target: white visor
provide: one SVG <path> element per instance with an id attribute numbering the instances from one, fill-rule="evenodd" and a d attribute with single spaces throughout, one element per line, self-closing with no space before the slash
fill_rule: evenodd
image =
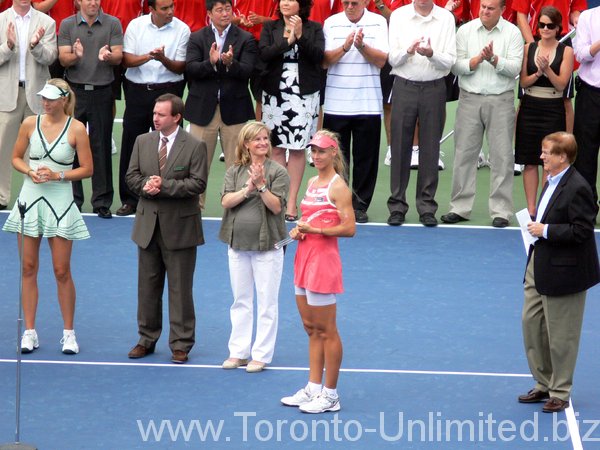
<path id="1" fill-rule="evenodd" d="M 50 84 L 45 84 L 44 88 L 36 94 L 41 96 L 50 100 L 55 100 L 64 97 L 68 96 L 68 92 L 54 85 Z"/>

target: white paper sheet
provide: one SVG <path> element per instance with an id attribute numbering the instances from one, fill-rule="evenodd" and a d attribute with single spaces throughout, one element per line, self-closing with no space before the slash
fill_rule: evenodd
<path id="1" fill-rule="evenodd" d="M 533 236 L 529 233 L 527 229 L 527 225 L 532 222 L 531 218 L 527 209 L 526 208 L 517 212 L 516 215 L 521 231 L 524 245 L 526 254 L 528 253 L 530 247 L 538 238 Z"/>

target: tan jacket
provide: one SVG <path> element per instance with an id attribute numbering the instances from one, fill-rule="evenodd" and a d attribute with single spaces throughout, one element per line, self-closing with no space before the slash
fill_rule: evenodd
<path id="1" fill-rule="evenodd" d="M 0 88 L 2 92 L 0 96 L 0 112 L 10 112 L 16 109 L 18 92 L 19 76 L 19 56 L 21 51 L 26 51 L 26 72 L 25 87 L 27 102 L 30 109 L 36 114 L 42 114 L 41 97 L 36 94 L 43 88 L 45 83 L 50 77 L 48 66 L 56 60 L 58 52 L 56 37 L 56 22 L 47 15 L 36 10 L 32 7 L 27 40 L 28 46 L 33 34 L 42 26 L 45 30 L 44 34 L 37 45 L 32 49 L 20 49 L 18 37 L 12 52 L 9 47 L 6 40 L 8 24 L 12 22 L 16 27 L 14 10 L 10 8 L 0 14 Z"/>

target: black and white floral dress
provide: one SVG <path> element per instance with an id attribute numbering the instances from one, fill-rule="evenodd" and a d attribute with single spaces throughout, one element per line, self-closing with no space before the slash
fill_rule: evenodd
<path id="1" fill-rule="evenodd" d="M 282 77 L 279 84 L 280 89 L 278 95 L 271 95 L 263 91 L 262 102 L 262 120 L 272 132 L 271 141 L 273 146 L 293 150 L 305 150 L 312 136 L 316 132 L 319 108 L 319 91 L 304 95 L 300 95 L 298 65 L 298 46 L 294 45 L 284 55 Z"/>

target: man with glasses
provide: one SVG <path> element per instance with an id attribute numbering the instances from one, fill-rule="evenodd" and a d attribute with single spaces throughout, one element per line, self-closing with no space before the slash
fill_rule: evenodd
<path id="1" fill-rule="evenodd" d="M 525 352 L 531 372 L 536 383 L 533 389 L 517 398 L 520 403 L 532 403 L 545 402 L 542 411 L 548 413 L 560 412 L 568 407 L 577 357 L 587 290 L 600 281 L 600 271 L 594 233 L 594 224 L 597 208 L 589 185 L 572 165 L 577 156 L 577 145 L 572 134 L 564 132 L 556 132 L 545 137 L 542 143 L 541 157 L 544 169 L 550 175 L 538 204 L 536 217 L 527 227 L 530 234 L 537 239 L 530 247 L 524 280 L 524 302 L 522 316 L 522 324 Z"/>

